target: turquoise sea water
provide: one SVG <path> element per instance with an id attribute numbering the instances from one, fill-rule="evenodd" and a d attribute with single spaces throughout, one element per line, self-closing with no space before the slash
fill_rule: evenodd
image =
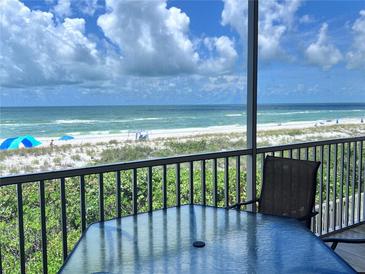
<path id="1" fill-rule="evenodd" d="M 201 128 L 214 126 L 245 125 L 246 121 L 245 107 L 240 105 L 187 105 L 183 106 L 91 106 L 69 107 L 22 107 L 0 108 L 0 138 L 29 134 L 40 137 L 47 137 L 60 136 L 66 134 L 79 134 L 83 135 L 94 134 L 109 134 L 140 130 L 177 129 L 188 128 Z M 280 123 L 310 121 L 322 121 L 353 118 L 365 120 L 365 103 L 359 104 L 318 104 L 312 105 L 306 104 L 264 105 L 258 106 L 258 120 L 259 124 L 272 123 Z"/>

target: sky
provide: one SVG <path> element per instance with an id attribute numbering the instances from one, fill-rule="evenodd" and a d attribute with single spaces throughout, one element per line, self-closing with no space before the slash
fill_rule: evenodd
<path id="1" fill-rule="evenodd" d="M 176 0 L 172 1 L 162 0 L 137 1 L 115 0 L 0 0 L 0 106 L 106 105 L 151 104 L 245 104 L 246 88 L 247 1 L 243 0 Z M 345 1 L 266 0 L 259 3 L 259 56 L 258 103 L 294 103 L 365 102 L 365 0 Z"/>

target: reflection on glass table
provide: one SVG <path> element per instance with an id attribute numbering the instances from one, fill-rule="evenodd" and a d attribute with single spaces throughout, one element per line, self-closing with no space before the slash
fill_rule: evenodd
<path id="1" fill-rule="evenodd" d="M 62 268 L 60 273 L 355 273 L 353 269 L 297 220 L 293 219 L 206 206 L 192 205 L 184 206 L 155 211 L 93 224 L 87 230 Z M 201 241 L 205 243 L 204 247 L 198 248 L 193 246 L 194 241 Z"/>

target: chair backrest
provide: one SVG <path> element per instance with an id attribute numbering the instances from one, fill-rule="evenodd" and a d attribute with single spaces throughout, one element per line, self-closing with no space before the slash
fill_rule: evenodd
<path id="1" fill-rule="evenodd" d="M 320 165 L 320 162 L 309 161 L 267 156 L 264 163 L 264 167 L 263 182 L 261 194 L 259 201 L 259 212 L 267 214 L 297 218 L 302 218 L 308 216 L 312 211 L 314 206 L 316 190 L 316 182 L 317 172 Z M 308 227 L 310 226 L 310 218 L 305 222 Z"/>

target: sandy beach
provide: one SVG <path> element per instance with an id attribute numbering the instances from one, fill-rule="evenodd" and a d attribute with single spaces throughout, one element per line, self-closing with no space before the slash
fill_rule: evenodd
<path id="1" fill-rule="evenodd" d="M 246 133 L 246 126 L 232 125 L 230 126 L 217 126 L 202 128 L 165 129 L 145 131 L 148 135 L 148 140 L 153 140 L 167 138 L 184 138 L 197 136 L 201 135 L 235 133 Z M 37 139 L 43 143 L 39 147 L 48 147 L 53 139 L 53 145 L 63 145 L 65 144 L 80 145 L 87 143 L 92 144 L 103 142 L 109 142 L 113 140 L 120 141 L 136 141 L 136 132 L 126 132 L 120 133 L 109 134 L 104 132 L 94 133 L 87 135 L 82 135 L 76 134 L 72 135 L 75 139 L 64 141 L 57 140 L 57 138 L 51 137 L 41 137 Z M 351 125 L 355 127 L 362 124 L 360 119 L 343 119 L 339 120 L 330 120 L 326 121 L 322 120 L 316 121 L 291 122 L 283 123 L 276 123 L 258 124 L 257 130 L 262 132 L 281 130 L 293 130 L 314 128 L 320 128 L 339 125 Z M 336 138 L 344 137 L 335 132 L 333 133 L 328 132 L 327 137 Z"/>
<path id="2" fill-rule="evenodd" d="M 0 151 L 0 175 L 18 174 L 52 170 L 83 167 L 93 165 L 152 158 L 225 150 L 245 148 L 245 127 L 236 125 L 231 126 L 219 126 L 204 128 L 191 128 L 167 130 L 154 130 L 148 131 L 148 139 L 143 141 L 136 140 L 136 132 L 109 134 L 74 135 L 75 139 L 67 141 L 61 141 L 51 137 L 36 138 L 43 143 L 35 148 L 28 149 L 22 148 L 16 150 Z M 328 139 L 335 139 L 365 135 L 365 124 L 359 119 L 342 119 L 337 122 L 337 120 L 308 122 L 290 122 L 283 124 L 267 124 L 259 125 L 257 141 L 259 146 L 271 146 Z M 52 139 L 53 146 L 49 147 Z"/>

